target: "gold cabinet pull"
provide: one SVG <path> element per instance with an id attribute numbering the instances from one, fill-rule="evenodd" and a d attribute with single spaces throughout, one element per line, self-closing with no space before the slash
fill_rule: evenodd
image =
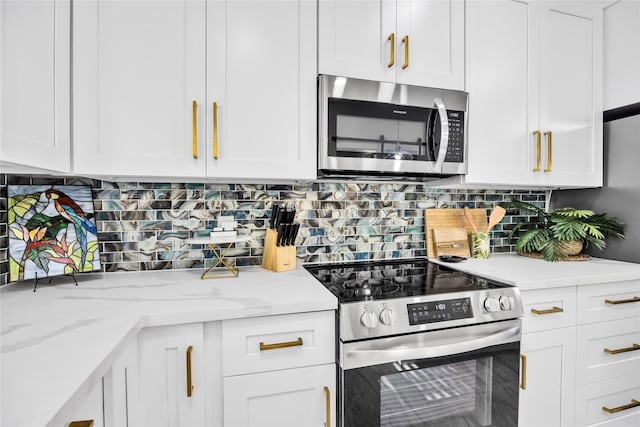
<path id="1" fill-rule="evenodd" d="M 193 346 L 189 345 L 186 351 L 186 363 L 187 385 L 187 397 L 191 397 L 193 388 L 192 381 L 192 369 L 191 356 L 193 348 Z"/>
<path id="2" fill-rule="evenodd" d="M 197 102 L 193 99 L 192 106 L 192 119 L 193 133 L 192 144 L 193 158 L 197 160 Z"/>
<path id="3" fill-rule="evenodd" d="M 630 303 L 639 302 L 640 302 L 640 297 L 635 296 L 629 299 L 617 300 L 613 300 L 605 299 L 605 303 L 613 305 Z"/>
<path id="4" fill-rule="evenodd" d="M 548 172 L 552 171 L 552 134 L 551 130 L 544 133 L 544 134 L 547 139 L 548 149 L 547 164 L 547 168 L 544 169 L 544 172 Z"/>
<path id="5" fill-rule="evenodd" d="M 264 351 L 269 350 L 285 348 L 290 347 L 301 346 L 303 345 L 303 341 L 301 337 L 298 337 L 298 339 L 294 341 L 278 343 L 270 344 L 264 344 L 264 342 L 259 342 L 259 347 L 260 351 Z"/>
<path id="6" fill-rule="evenodd" d="M 541 310 L 535 309 L 531 309 L 531 313 L 538 315 L 542 315 L 555 313 L 559 313 L 563 312 L 563 309 L 559 307 L 554 306 L 553 308 L 549 309 Z"/>
<path id="7" fill-rule="evenodd" d="M 213 102 L 213 155 L 214 159 L 218 159 L 218 137 L 217 133 L 218 128 L 217 121 L 217 108 L 218 110 L 217 102 Z"/>
<path id="8" fill-rule="evenodd" d="M 617 349 L 613 349 L 613 350 L 606 348 L 605 347 L 604 352 L 608 353 L 613 355 L 632 351 L 640 350 L 640 344 L 634 343 L 629 347 L 628 347 Z"/>
<path id="9" fill-rule="evenodd" d="M 387 66 L 390 68 L 394 66 L 395 62 L 395 35 L 396 34 L 392 33 L 388 36 L 388 41 L 390 41 L 390 57 L 389 62 Z"/>
<path id="10" fill-rule="evenodd" d="M 615 413 L 634 408 L 640 406 L 640 402 L 632 398 L 631 403 L 617 407 L 613 408 L 608 408 L 603 406 L 602 409 L 603 411 L 608 413 L 611 414 Z"/>
<path id="11" fill-rule="evenodd" d="M 94 423 L 94 420 L 81 420 L 79 421 L 74 421 L 69 423 L 68 427 L 93 427 Z"/>
<path id="12" fill-rule="evenodd" d="M 405 35 L 402 40 L 402 41 L 404 45 L 404 64 L 402 65 L 402 69 L 404 69 L 408 68 L 409 64 L 409 36 Z"/>
<path id="13" fill-rule="evenodd" d="M 534 169 L 531 171 L 535 172 L 539 172 L 541 169 L 541 134 L 539 130 L 532 132 L 536 139 L 536 165 Z"/>
<path id="14" fill-rule="evenodd" d="M 523 390 L 527 389 L 526 388 L 526 382 L 527 376 L 526 378 L 527 364 L 527 356 L 521 353 L 520 355 L 521 363 L 521 379 L 519 387 Z"/>
<path id="15" fill-rule="evenodd" d="M 330 389 L 326 386 L 324 386 L 325 399 L 326 415 L 326 419 L 325 426 L 327 427 L 331 427 L 331 418 L 330 405 L 331 401 L 330 394 Z"/>

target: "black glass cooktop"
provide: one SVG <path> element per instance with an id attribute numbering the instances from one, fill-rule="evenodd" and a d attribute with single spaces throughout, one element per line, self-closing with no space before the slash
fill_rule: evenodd
<path id="1" fill-rule="evenodd" d="M 317 264 L 308 264 L 303 266 L 322 283 L 343 303 L 361 301 L 419 296 L 437 293 L 480 290 L 494 288 L 509 287 L 509 285 L 493 282 L 483 278 L 452 270 L 446 267 L 430 262 L 424 258 L 385 260 L 347 263 Z"/>

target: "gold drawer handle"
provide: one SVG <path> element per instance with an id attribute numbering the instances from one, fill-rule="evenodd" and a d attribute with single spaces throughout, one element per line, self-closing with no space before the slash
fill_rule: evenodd
<path id="1" fill-rule="evenodd" d="M 527 361 L 527 356 L 521 353 L 520 355 L 521 363 L 521 377 L 520 388 L 523 390 L 527 389 L 526 388 L 526 381 Z"/>
<path id="2" fill-rule="evenodd" d="M 636 302 L 640 302 L 640 297 L 635 296 L 629 299 L 617 300 L 613 300 L 605 299 L 605 303 L 614 305 L 619 304 L 623 304 Z"/>
<path id="3" fill-rule="evenodd" d="M 602 409 L 603 411 L 608 413 L 611 414 L 638 407 L 640 406 L 640 402 L 634 399 L 632 399 L 630 404 L 625 405 L 614 408 L 608 408 L 603 406 Z"/>
<path id="4" fill-rule="evenodd" d="M 193 100 L 192 105 L 192 125 L 193 129 L 192 142 L 192 154 L 194 159 L 197 159 L 197 104 L 196 100 Z"/>
<path id="5" fill-rule="evenodd" d="M 552 170 L 552 133 L 553 132 L 549 131 L 548 132 L 544 132 L 545 137 L 546 135 L 548 146 L 547 166 L 548 167 L 544 169 L 544 172 L 551 172 Z"/>
<path id="6" fill-rule="evenodd" d="M 390 68 L 394 66 L 395 60 L 395 35 L 396 34 L 392 33 L 388 36 L 388 39 L 387 39 L 390 43 L 390 54 L 389 63 L 387 64 L 388 68 Z"/>
<path id="7" fill-rule="evenodd" d="M 541 134 L 539 130 L 532 132 L 536 139 L 535 141 L 536 143 L 536 167 L 531 171 L 535 172 L 539 172 L 541 169 L 540 164 L 541 166 Z"/>
<path id="8" fill-rule="evenodd" d="M 213 102 L 213 157 L 214 159 L 218 159 L 218 106 L 217 102 Z"/>
<path id="9" fill-rule="evenodd" d="M 264 351 L 269 350 L 285 348 L 290 347 L 301 346 L 303 345 L 303 341 L 301 337 L 298 337 L 298 339 L 294 341 L 278 343 L 270 344 L 264 344 L 264 342 L 259 342 L 259 347 L 260 351 Z"/>
<path id="10" fill-rule="evenodd" d="M 326 419 L 325 426 L 327 427 L 331 427 L 331 422 L 330 424 L 331 419 L 330 404 L 331 403 L 330 390 L 327 386 L 324 386 L 325 399 Z"/>
<path id="11" fill-rule="evenodd" d="M 612 350 L 607 348 L 604 349 L 604 352 L 608 353 L 613 355 L 632 351 L 639 350 L 640 350 L 640 344 L 633 343 L 632 346 L 624 348 L 616 349 Z"/>
<path id="12" fill-rule="evenodd" d="M 402 42 L 404 45 L 404 56 L 405 56 L 404 60 L 404 64 L 402 66 L 403 71 L 404 69 L 408 68 L 409 64 L 409 36 L 405 35 L 402 40 Z"/>
<path id="13" fill-rule="evenodd" d="M 559 313 L 563 312 L 563 309 L 559 307 L 554 306 L 553 308 L 543 310 L 531 309 L 531 313 L 538 315 L 543 315 L 548 314 Z"/>
<path id="14" fill-rule="evenodd" d="M 69 423 L 68 427 L 93 427 L 94 423 L 94 420 L 82 420 L 80 421 L 74 421 Z"/>
<path id="15" fill-rule="evenodd" d="M 192 367 L 191 356 L 193 348 L 193 346 L 189 345 L 186 351 L 186 357 L 187 391 L 187 397 L 191 397 L 192 395 L 193 388 L 192 381 Z"/>

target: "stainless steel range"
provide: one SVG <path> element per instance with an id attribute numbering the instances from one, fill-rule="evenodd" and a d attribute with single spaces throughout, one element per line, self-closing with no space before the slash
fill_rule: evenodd
<path id="1" fill-rule="evenodd" d="M 517 288 L 452 270 L 421 258 L 382 261 L 328 264 L 312 264 L 304 267 L 340 299 L 337 315 L 338 412 L 339 426 L 517 426 L 519 367 L 522 305 Z"/>

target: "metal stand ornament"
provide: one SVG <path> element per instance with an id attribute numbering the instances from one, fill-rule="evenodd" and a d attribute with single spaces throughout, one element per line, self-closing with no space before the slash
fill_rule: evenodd
<path id="1" fill-rule="evenodd" d="M 57 277 L 64 277 L 64 276 L 72 278 L 75 284 L 75 286 L 78 286 L 78 283 L 75 277 L 75 273 L 68 273 L 70 274 L 66 274 L 63 276 L 54 276 Z M 37 272 L 35 272 L 34 287 L 33 292 L 36 292 L 37 287 L 39 279 L 38 276 Z M 54 277 L 48 277 L 49 280 L 48 280 L 47 284 L 51 284 L 52 281 Z"/>

